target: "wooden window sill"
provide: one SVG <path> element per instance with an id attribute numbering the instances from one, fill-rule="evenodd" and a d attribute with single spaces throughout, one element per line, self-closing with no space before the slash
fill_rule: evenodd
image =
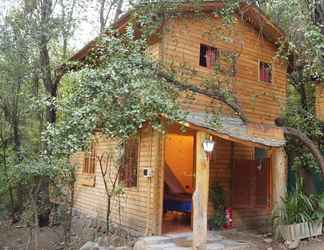
<path id="1" fill-rule="evenodd" d="M 82 186 L 93 187 L 95 186 L 96 176 L 93 174 L 82 174 L 80 177 L 80 183 Z"/>

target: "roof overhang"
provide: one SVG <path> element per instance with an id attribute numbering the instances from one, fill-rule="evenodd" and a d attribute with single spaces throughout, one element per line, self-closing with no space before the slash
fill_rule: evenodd
<path id="1" fill-rule="evenodd" d="M 209 113 L 200 113 L 188 113 L 185 120 L 184 126 L 197 130 L 202 130 L 220 138 L 231 141 L 258 147 L 280 147 L 285 146 L 286 142 L 282 128 L 272 125 L 265 125 L 249 123 L 244 123 L 241 119 L 233 117 L 217 117 L 217 125 L 213 122 L 215 117 Z"/>

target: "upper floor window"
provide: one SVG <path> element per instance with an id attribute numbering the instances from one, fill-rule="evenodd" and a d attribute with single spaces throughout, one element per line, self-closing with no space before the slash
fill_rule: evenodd
<path id="1" fill-rule="evenodd" d="M 124 184 L 124 186 L 129 187 L 136 187 L 137 185 L 137 180 L 138 162 L 138 158 L 139 150 L 138 152 L 139 144 L 139 139 L 136 137 L 132 138 L 130 138 L 125 142 L 123 146 L 124 148 L 124 152 L 123 156 L 121 160 L 120 177 L 120 182 Z"/>
<path id="2" fill-rule="evenodd" d="M 213 65 L 215 65 L 216 62 L 219 56 L 219 51 L 218 49 L 207 45 L 201 44 L 200 45 L 200 56 L 199 65 L 207 68 L 212 69 Z"/>
<path id="3" fill-rule="evenodd" d="M 236 70 L 235 66 L 236 60 L 236 54 L 230 51 L 221 50 L 207 45 L 201 44 L 200 47 L 200 56 L 199 65 L 203 67 L 207 67 L 209 69 L 213 69 L 219 73 L 230 76 L 232 77 L 236 75 Z M 213 66 L 217 65 L 217 67 Z"/>
<path id="4" fill-rule="evenodd" d="M 264 82 L 271 83 L 272 81 L 272 65 L 270 63 L 266 63 L 261 61 L 259 63 L 259 80 Z"/>
<path id="5" fill-rule="evenodd" d="M 89 152 L 85 152 L 84 161 L 84 163 L 82 173 L 85 174 L 93 174 L 95 173 L 95 169 L 96 155 L 94 142 L 91 142 L 90 149 L 90 151 Z"/>

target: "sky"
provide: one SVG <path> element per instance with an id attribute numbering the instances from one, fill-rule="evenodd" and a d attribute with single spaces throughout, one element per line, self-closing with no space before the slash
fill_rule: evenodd
<path id="1" fill-rule="evenodd" d="M 69 45 L 75 50 L 81 49 L 83 47 L 90 41 L 97 37 L 99 33 L 99 18 L 98 11 L 96 8 L 96 3 L 98 3 L 98 0 L 82 0 L 87 3 L 81 5 L 83 6 L 77 10 L 80 12 L 74 14 L 80 17 L 80 22 L 75 30 L 74 34 L 71 40 Z M 2 22 L 1 17 L 12 8 L 18 5 L 19 1 L 20 2 L 24 0 L 0 0 L 0 23 Z M 128 0 L 124 0 L 125 5 L 127 9 L 128 4 Z"/>
<path id="2" fill-rule="evenodd" d="M 87 9 L 80 11 L 76 14 L 80 16 L 81 20 L 77 28 L 71 41 L 70 45 L 76 49 L 79 49 L 86 45 L 89 41 L 93 39 L 97 36 L 99 32 L 99 28 L 98 15 L 95 10 L 95 0 L 88 0 Z M 7 13 L 11 8 L 15 7 L 20 0 L 0 0 L 0 23 L 2 20 L 3 14 Z"/>

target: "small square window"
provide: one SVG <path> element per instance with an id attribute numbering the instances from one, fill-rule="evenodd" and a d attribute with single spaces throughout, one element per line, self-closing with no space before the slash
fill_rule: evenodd
<path id="1" fill-rule="evenodd" d="M 261 61 L 259 63 L 259 80 L 264 82 L 271 83 L 272 81 L 272 65 L 270 63 L 266 63 Z"/>
<path id="2" fill-rule="evenodd" d="M 215 65 L 219 55 L 219 53 L 218 49 L 207 45 L 201 44 L 200 45 L 200 56 L 199 65 L 203 67 L 208 67 L 206 68 L 212 69 L 213 65 Z"/>

